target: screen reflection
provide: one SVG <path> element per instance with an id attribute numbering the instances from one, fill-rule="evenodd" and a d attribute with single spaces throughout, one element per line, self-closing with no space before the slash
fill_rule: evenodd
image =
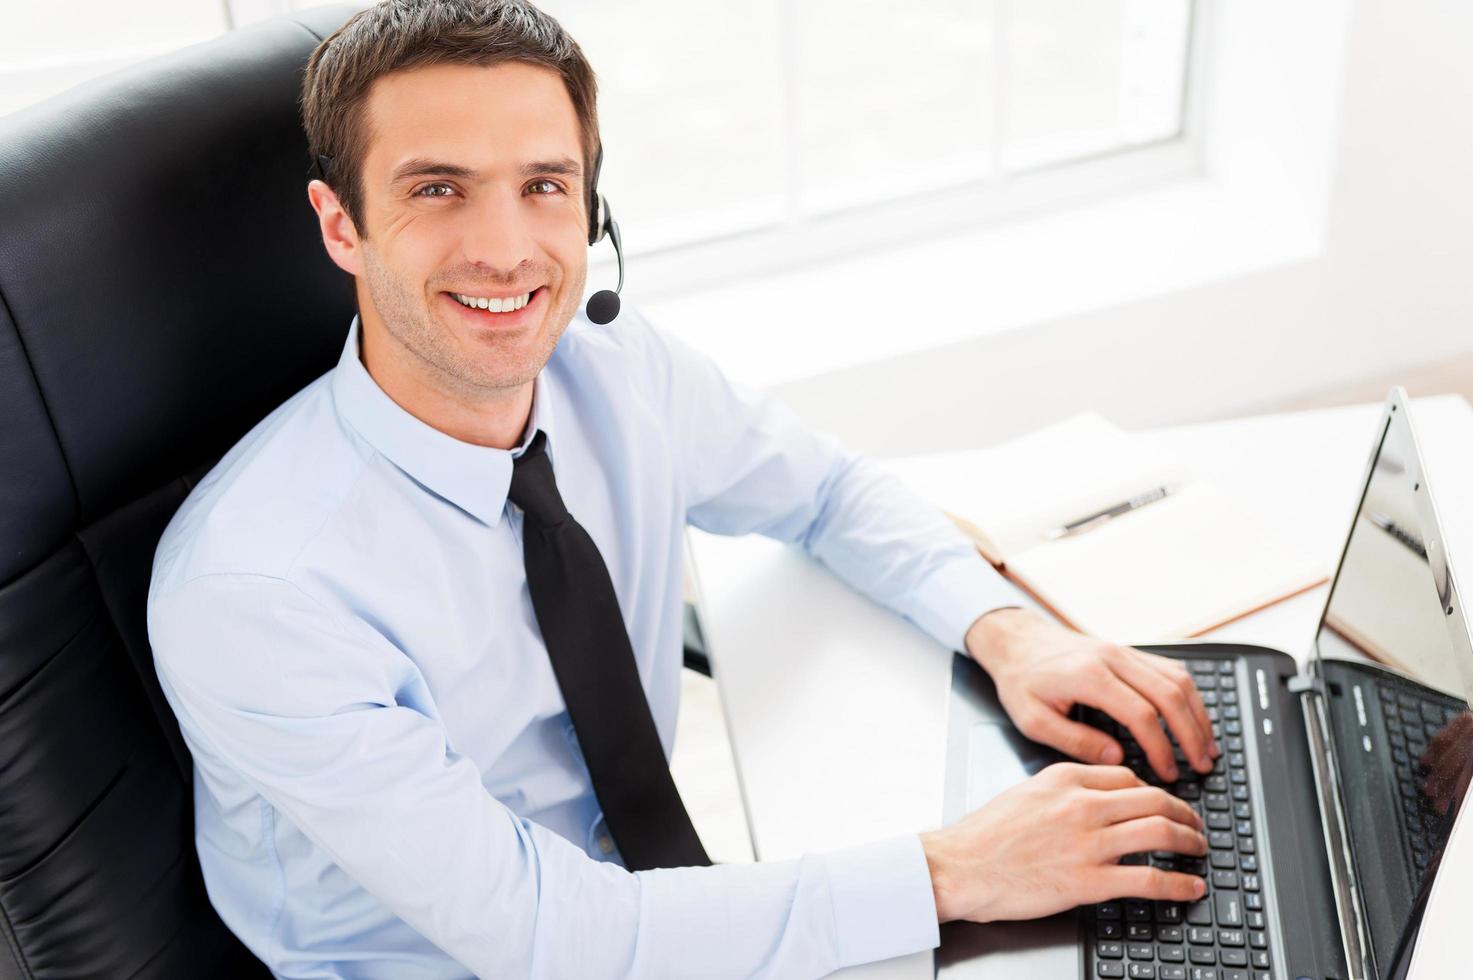
<path id="1" fill-rule="evenodd" d="M 1405 413 L 1392 413 L 1368 480 L 1316 640 L 1351 850 L 1365 905 L 1377 977 L 1386 980 L 1403 970 L 1426 898 L 1473 771 L 1473 716 L 1468 711 L 1465 682 L 1473 651 L 1453 633 L 1444 614 L 1448 577 L 1436 543 L 1441 534 L 1423 516 L 1430 513 Z"/>

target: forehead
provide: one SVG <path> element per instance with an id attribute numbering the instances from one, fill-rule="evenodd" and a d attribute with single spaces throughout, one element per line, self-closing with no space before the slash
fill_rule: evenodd
<path id="1" fill-rule="evenodd" d="M 364 164 L 371 181 L 389 173 L 399 162 L 416 157 L 451 160 L 479 170 L 515 165 L 524 161 L 568 157 L 581 161 L 580 131 L 576 111 L 561 76 L 550 68 L 517 62 L 505 62 L 492 66 L 440 65 L 389 74 L 373 82 L 366 104 L 368 149 Z"/>

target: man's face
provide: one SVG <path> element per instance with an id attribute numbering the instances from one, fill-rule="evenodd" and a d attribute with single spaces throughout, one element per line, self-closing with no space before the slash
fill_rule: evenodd
<path id="1" fill-rule="evenodd" d="M 370 145 L 363 165 L 358 294 L 366 331 L 380 327 L 393 339 L 385 348 L 431 388 L 458 399 L 489 399 L 529 384 L 547 361 L 580 301 L 586 277 L 587 239 L 580 131 L 574 106 L 558 73 L 519 62 L 488 67 L 445 65 L 391 74 L 378 80 L 370 90 L 365 118 Z"/>

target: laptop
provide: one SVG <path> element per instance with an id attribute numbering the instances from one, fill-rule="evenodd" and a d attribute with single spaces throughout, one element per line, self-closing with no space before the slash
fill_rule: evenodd
<path id="1" fill-rule="evenodd" d="M 1140 647 L 1184 661 L 1203 696 L 1223 755 L 1210 776 L 1193 773 L 1178 752 L 1182 779 L 1164 788 L 1189 802 L 1205 819 L 1211 852 L 1202 859 L 1159 851 L 1122 860 L 1203 874 L 1209 889 L 1199 903 L 1111 901 L 1031 923 L 946 924 L 935 965 L 940 978 L 1219 980 L 1393 980 L 1407 975 L 1422 918 L 1473 769 L 1473 646 L 1402 388 L 1391 390 L 1377 426 L 1357 505 L 1304 671 L 1283 651 L 1242 644 L 1193 641 Z M 954 657 L 945 803 L 948 824 L 1060 757 L 1012 729 L 985 672 L 961 655 Z M 1129 764 L 1147 781 L 1160 786 L 1128 732 L 1091 708 L 1078 716 L 1120 738 Z"/>

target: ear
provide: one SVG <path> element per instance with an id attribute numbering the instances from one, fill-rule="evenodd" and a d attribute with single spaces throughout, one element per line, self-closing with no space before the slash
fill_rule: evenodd
<path id="1" fill-rule="evenodd" d="M 359 246 L 360 238 L 356 228 L 332 188 L 321 180 L 313 179 L 307 187 L 308 198 L 318 217 L 322 237 L 326 251 L 333 262 L 345 271 L 355 276 L 362 275 L 361 251 Z"/>

